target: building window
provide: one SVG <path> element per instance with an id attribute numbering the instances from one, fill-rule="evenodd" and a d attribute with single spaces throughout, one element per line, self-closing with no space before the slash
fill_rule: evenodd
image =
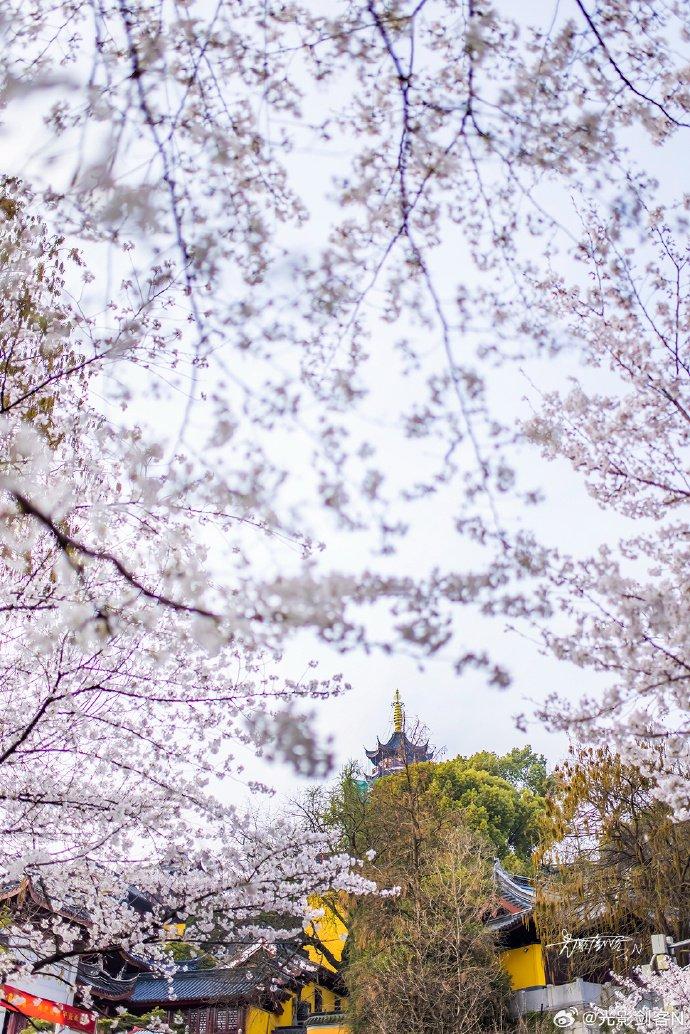
<path id="1" fill-rule="evenodd" d="M 218 1007 L 214 1010 L 215 1016 L 215 1025 L 214 1034 L 236 1034 L 240 1021 L 239 1009 L 224 1007 Z"/>
<path id="2" fill-rule="evenodd" d="M 221 1005 L 215 1007 L 191 1009 L 184 1014 L 184 1019 L 187 1025 L 188 1034 L 237 1034 L 240 1022 L 240 1011 L 236 1008 Z"/>

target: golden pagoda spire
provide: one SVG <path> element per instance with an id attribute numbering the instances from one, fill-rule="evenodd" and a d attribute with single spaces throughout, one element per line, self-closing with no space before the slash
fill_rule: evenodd
<path id="1" fill-rule="evenodd" d="M 400 697 L 399 690 L 396 689 L 393 701 L 393 712 L 394 732 L 402 733 L 404 722 L 404 708 Z"/>

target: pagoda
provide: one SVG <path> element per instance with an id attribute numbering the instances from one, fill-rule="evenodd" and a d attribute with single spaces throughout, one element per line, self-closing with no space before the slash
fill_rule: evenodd
<path id="1" fill-rule="evenodd" d="M 374 767 L 374 772 L 366 778 L 371 783 L 384 776 L 404 770 L 406 765 L 433 760 L 428 741 L 422 744 L 412 742 L 407 735 L 405 729 L 405 716 L 404 707 L 397 689 L 393 701 L 393 734 L 384 744 L 377 738 L 377 747 L 373 750 L 365 750 L 366 755 Z"/>

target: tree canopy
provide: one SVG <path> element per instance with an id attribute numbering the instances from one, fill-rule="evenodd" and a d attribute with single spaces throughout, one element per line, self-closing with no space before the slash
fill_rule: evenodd
<path id="1" fill-rule="evenodd" d="M 414 763 L 367 786 L 355 764 L 348 765 L 334 787 L 315 790 L 301 803 L 313 826 L 330 830 L 337 845 L 364 858 L 363 874 L 377 884 L 380 894 L 358 900 L 326 894 L 319 901 L 326 915 L 333 914 L 348 932 L 343 959 L 335 957 L 315 927 L 308 931 L 305 940 L 342 974 L 350 994 L 353 1029 L 390 1034 L 404 1026 L 414 1030 L 479 1031 L 505 1023 L 508 1013 L 508 980 L 499 963 L 495 939 L 485 920 L 497 904 L 492 862 L 497 855 L 516 871 L 528 869 L 545 813 L 546 799 L 523 784 L 529 780 L 534 787 L 545 787 L 548 781 L 544 759 L 526 747 L 501 756 L 491 752 L 439 762 Z"/>
<path id="2" fill-rule="evenodd" d="M 496 898 L 485 842 L 465 828 L 444 828 L 433 855 L 427 856 L 415 873 L 408 868 L 404 856 L 375 866 L 378 876 L 402 881 L 400 896 L 372 898 L 367 905 L 354 911 L 345 977 L 350 995 L 350 1015 L 354 1031 L 390 1034 L 403 1029 L 422 1032 L 430 1029 L 445 1034 L 502 1029 L 509 1016 L 509 980 L 500 966 L 492 933 L 484 922 Z"/>
<path id="3" fill-rule="evenodd" d="M 503 756 L 484 751 L 465 758 L 459 757 L 433 765 L 428 774 L 430 791 L 438 793 L 449 809 L 458 811 L 463 823 L 481 835 L 493 845 L 497 856 L 511 868 L 523 872 L 529 872 L 532 855 L 539 841 L 548 781 L 545 759 L 527 747 L 515 749 Z"/>
<path id="4" fill-rule="evenodd" d="M 308 819 L 309 827 L 331 837 L 335 848 L 368 861 L 363 872 L 381 888 L 400 886 L 404 895 L 420 874 L 435 866 L 457 830 L 464 831 L 481 855 L 480 867 L 497 856 L 508 869 L 520 874 L 531 873 L 533 855 L 540 842 L 547 810 L 546 798 L 523 785 L 527 778 L 536 787 L 546 787 L 550 782 L 544 758 L 528 746 L 500 755 L 487 751 L 438 763 L 414 763 L 367 786 L 354 762 L 347 765 L 334 785 L 312 789 L 298 804 L 299 812 Z M 357 903 L 340 894 L 322 894 L 320 904 L 347 928 L 358 915 L 373 915 L 378 907 L 374 902 Z M 317 931 L 312 930 L 306 939 L 324 954 L 335 968 L 341 967 L 341 959 L 333 957 L 329 946 L 321 944 Z M 501 770 L 512 776 L 512 782 L 497 774 Z"/>
<path id="5" fill-rule="evenodd" d="M 328 796 L 326 816 L 342 830 L 348 847 L 359 853 L 371 848 L 384 858 L 396 852 L 415 851 L 414 842 L 434 844 L 439 830 L 458 824 L 472 830 L 491 846 L 495 856 L 516 872 L 529 872 L 533 853 L 539 842 L 542 821 L 546 813 L 545 793 L 549 780 L 544 758 L 525 746 L 502 756 L 484 751 L 471 756 L 411 765 L 405 770 L 376 781 L 364 796 L 354 769 L 346 769 L 338 785 Z"/>

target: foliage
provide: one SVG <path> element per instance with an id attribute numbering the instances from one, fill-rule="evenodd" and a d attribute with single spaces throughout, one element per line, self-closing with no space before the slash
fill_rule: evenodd
<path id="1" fill-rule="evenodd" d="M 458 810 L 460 821 L 481 835 L 493 845 L 497 856 L 515 872 L 526 873 L 530 871 L 533 852 L 539 841 L 545 806 L 545 794 L 548 783 L 545 759 L 533 753 L 530 747 L 515 749 L 504 756 L 483 752 L 464 758 L 460 757 L 433 765 L 428 774 L 430 791 L 438 793 L 449 809 Z"/>
<path id="2" fill-rule="evenodd" d="M 655 781 L 605 748 L 576 750 L 568 762 L 555 771 L 555 788 L 540 854 L 547 867 L 538 885 L 537 918 L 544 943 L 561 942 L 563 930 L 573 935 L 600 934 L 629 936 L 632 941 L 622 943 L 613 955 L 605 951 L 591 955 L 580 953 L 572 956 L 573 972 L 585 976 L 587 967 L 629 973 L 636 959 L 630 954 L 633 943 L 646 957 L 651 933 L 662 933 L 677 941 L 690 937 L 690 822 L 676 815 L 673 809 L 657 798 Z"/>
<path id="3" fill-rule="evenodd" d="M 126 1008 L 120 1007 L 112 1017 L 100 1017 L 98 1021 L 98 1030 L 104 1034 L 115 1034 L 120 1031 L 124 1034 L 134 1029 L 149 1031 L 162 1031 L 166 1034 L 183 1034 L 186 1029 L 186 1025 L 181 1014 L 174 1015 L 169 1020 L 166 1013 L 162 1008 L 155 1008 L 145 1013 L 139 1014 L 130 1013 Z"/>
<path id="4" fill-rule="evenodd" d="M 357 762 L 350 761 L 342 770 L 336 782 L 325 791 L 321 786 L 308 792 L 305 802 L 312 824 L 323 825 L 335 832 L 340 846 L 360 859 L 371 846 L 370 820 L 371 816 L 371 803 L 367 786 Z"/>
<path id="5" fill-rule="evenodd" d="M 508 1014 L 508 979 L 500 967 L 492 934 L 483 921 L 494 899 L 492 871 L 485 843 L 465 829 L 446 829 L 433 855 L 426 858 L 414 872 L 391 856 L 385 864 L 377 860 L 369 870 L 380 880 L 402 882 L 400 895 L 373 898 L 366 907 L 357 910 L 351 931 L 352 947 L 346 973 L 354 1031 L 388 1034 L 404 1029 L 414 1032 L 434 1030 L 444 1034 L 500 1029 Z"/>
<path id="6" fill-rule="evenodd" d="M 545 791 L 549 782 L 544 759 L 528 747 L 516 749 L 503 756 L 488 752 L 448 760 L 410 765 L 404 771 L 376 781 L 368 792 L 362 793 L 361 774 L 353 763 L 347 766 L 336 785 L 328 792 L 314 794 L 309 806 L 313 815 L 322 811 L 325 824 L 339 830 L 341 847 L 360 857 L 371 848 L 381 856 L 400 851 L 414 854 L 427 839 L 431 850 L 439 830 L 458 824 L 473 830 L 492 845 L 495 855 L 516 872 L 530 872 L 532 855 L 539 841 L 545 809 Z"/>
<path id="7" fill-rule="evenodd" d="M 535 795 L 544 797 L 550 788 L 552 780 L 547 772 L 546 758 L 542 755 L 536 754 L 530 746 L 516 747 L 503 756 L 489 751 L 479 751 L 466 759 L 469 768 L 487 771 L 504 779 L 520 790 L 527 790 Z"/>
<path id="8" fill-rule="evenodd" d="M 369 859 L 363 871 L 382 888 L 400 887 L 399 903 L 404 910 L 408 894 L 417 894 L 419 874 L 437 870 L 454 836 L 465 836 L 479 851 L 481 872 L 487 858 L 498 856 L 516 872 L 531 871 L 531 857 L 540 836 L 546 805 L 545 799 L 526 787 L 520 788 L 526 771 L 534 786 L 547 785 L 545 760 L 527 748 L 501 756 L 488 752 L 444 762 L 411 764 L 400 772 L 377 780 L 371 787 L 363 790 L 361 774 L 354 763 L 348 764 L 332 788 L 311 790 L 300 803 L 301 812 L 308 817 L 311 828 L 330 830 L 335 848 Z M 379 901 L 344 902 L 341 895 L 325 894 L 320 899 L 320 906 L 334 915 L 350 930 L 344 962 L 345 973 L 354 965 L 357 977 L 347 977 L 353 985 L 364 966 L 356 933 L 359 923 L 377 925 L 381 908 L 395 908 L 389 901 L 384 907 Z M 341 960 L 331 957 L 328 946 L 321 942 L 315 929 L 307 934 L 307 941 L 324 954 L 336 970 L 342 968 Z M 426 965 L 434 966 L 435 940 L 431 937 Z M 502 771 L 512 774 L 516 785 L 496 773 Z"/>
<path id="9" fill-rule="evenodd" d="M 164 949 L 170 958 L 176 963 L 185 962 L 193 959 L 195 963 L 195 969 L 209 969 L 214 968 L 217 964 L 217 960 L 211 955 L 201 950 L 195 944 L 190 944 L 183 940 L 168 939 L 164 945 Z"/>

